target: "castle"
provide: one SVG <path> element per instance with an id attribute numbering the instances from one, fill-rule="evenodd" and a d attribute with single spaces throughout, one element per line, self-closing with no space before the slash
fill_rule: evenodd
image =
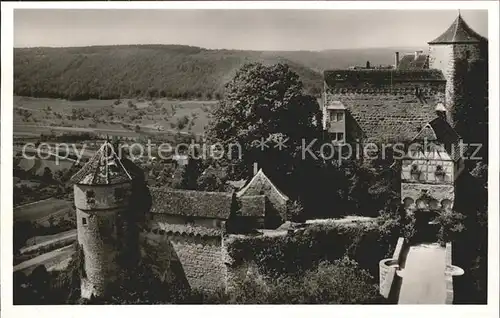
<path id="1" fill-rule="evenodd" d="M 183 191 L 160 188 L 149 188 L 149 196 L 144 194 L 144 177 L 129 163 L 119 158 L 110 143 L 106 142 L 89 162 L 72 178 L 77 218 L 78 239 L 84 258 L 84 274 L 81 281 L 81 296 L 85 298 L 104 295 L 111 283 L 119 279 L 121 264 L 125 253 L 128 260 L 135 261 L 134 253 L 144 258 L 149 253 L 144 249 L 153 249 L 158 274 L 166 279 L 173 268 L 180 268 L 190 286 L 205 289 L 214 289 L 220 286 L 227 286 L 227 277 L 231 275 L 231 266 L 224 258 L 224 234 L 229 233 L 244 233 L 254 228 L 277 228 L 287 211 L 289 199 L 271 181 L 262 170 L 255 169 L 253 178 L 237 191 L 230 193 Z M 428 56 L 419 51 L 409 57 L 396 54 L 394 69 L 353 69 L 324 71 L 323 127 L 338 144 L 362 141 L 417 143 L 423 145 L 414 149 L 405 149 L 406 156 L 401 163 L 401 201 L 408 211 L 452 208 L 454 200 L 454 184 L 463 169 L 463 160 L 453 149 L 460 140 L 453 128 L 452 110 L 461 92 L 457 87 L 457 79 L 463 76 L 455 66 L 460 62 L 484 58 L 487 41 L 471 29 L 459 15 L 448 30 L 431 42 Z"/>
<path id="2" fill-rule="evenodd" d="M 461 155 L 466 149 L 460 149 L 460 138 L 453 128 L 455 120 L 455 108 L 461 107 L 460 101 L 465 93 L 460 81 L 466 76 L 466 69 L 459 66 L 487 59 L 487 40 L 471 29 L 459 14 L 455 20 L 445 32 L 430 42 L 428 55 L 422 51 L 401 55 L 396 51 L 394 67 L 390 69 L 374 69 L 368 68 L 324 71 L 324 82 L 323 127 L 336 143 L 362 143 L 375 142 L 387 145 L 398 143 L 405 145 L 404 150 L 405 156 L 401 162 L 401 200 L 408 211 L 446 209 L 453 207 L 455 188 L 455 183 L 464 168 L 464 161 Z"/>

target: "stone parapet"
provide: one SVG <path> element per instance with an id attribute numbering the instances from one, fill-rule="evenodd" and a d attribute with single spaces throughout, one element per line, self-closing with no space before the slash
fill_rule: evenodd
<path id="1" fill-rule="evenodd" d="M 404 238 L 400 237 L 397 242 L 395 250 L 393 254 L 392 258 L 383 259 L 379 263 L 379 292 L 384 298 L 388 299 L 395 284 L 397 273 L 399 266 L 404 245 Z"/>

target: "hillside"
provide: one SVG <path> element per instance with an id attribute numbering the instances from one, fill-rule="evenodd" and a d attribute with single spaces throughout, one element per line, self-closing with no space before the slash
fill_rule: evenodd
<path id="1" fill-rule="evenodd" d="M 299 74 L 307 91 L 317 95 L 321 90 L 321 71 L 331 68 L 343 68 L 353 65 L 364 65 L 368 59 L 372 65 L 392 63 L 394 49 L 331 50 L 318 52 L 304 51 L 288 51 L 280 52 L 224 50 L 211 50 L 195 47 L 176 45 L 128 45 L 126 46 L 104 46 L 61 48 L 16 48 L 14 52 L 14 89 L 16 95 L 38 97 L 61 98 L 74 100 L 127 98 L 134 97 L 162 97 L 186 99 L 212 99 L 222 93 L 224 85 L 244 63 L 257 61 L 265 64 L 286 63 Z"/>

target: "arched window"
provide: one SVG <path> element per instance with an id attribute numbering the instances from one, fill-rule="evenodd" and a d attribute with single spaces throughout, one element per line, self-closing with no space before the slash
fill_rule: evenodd
<path id="1" fill-rule="evenodd" d="M 445 199 L 441 201 L 441 204 L 442 208 L 446 209 L 450 209 L 452 204 L 452 201 L 448 199 Z"/>
<path id="2" fill-rule="evenodd" d="M 411 206 L 414 202 L 415 201 L 411 198 L 407 197 L 403 200 L 404 207 L 407 208 Z"/>

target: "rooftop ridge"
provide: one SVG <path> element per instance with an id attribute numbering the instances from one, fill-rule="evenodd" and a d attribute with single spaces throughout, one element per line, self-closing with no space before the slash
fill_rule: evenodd
<path id="1" fill-rule="evenodd" d="M 488 40 L 476 32 L 465 22 L 460 13 L 459 13 L 457 17 L 449 27 L 446 31 L 436 38 L 427 44 L 447 44 L 470 43 L 478 43 L 483 42 Z"/>
<path id="2" fill-rule="evenodd" d="M 127 170 L 114 150 L 113 146 L 106 140 L 103 144 L 90 160 L 71 178 L 71 182 L 75 184 L 98 185 L 105 185 L 121 183 L 131 181 L 133 178 Z M 112 166 L 116 167 L 114 172 Z"/>

